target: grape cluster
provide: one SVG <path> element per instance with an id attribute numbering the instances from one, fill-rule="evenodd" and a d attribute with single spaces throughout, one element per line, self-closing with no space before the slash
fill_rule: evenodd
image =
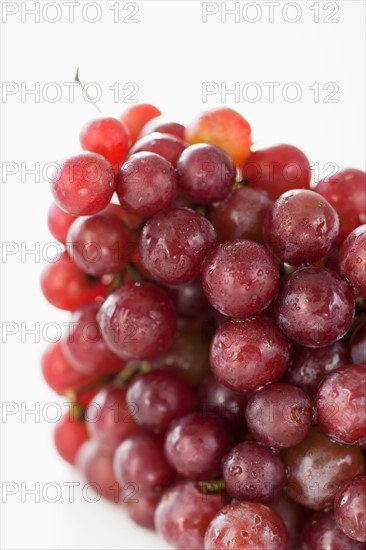
<path id="1" fill-rule="evenodd" d="M 253 152 L 250 125 L 240 114 L 228 108 L 215 108 L 196 117 L 187 127 L 164 117 L 155 106 L 140 103 L 125 110 L 120 119 L 102 118 L 85 125 L 79 138 L 83 152 L 63 161 L 52 180 L 53 203 L 48 214 L 49 231 L 66 248 L 57 261 L 45 267 L 40 284 L 50 304 L 71 312 L 71 330 L 43 354 L 43 377 L 54 391 L 69 398 L 71 407 L 55 428 L 55 445 L 67 462 L 76 465 L 102 496 L 126 508 L 135 523 L 159 531 L 174 548 L 185 550 L 354 550 L 363 548 L 366 541 L 366 480 L 364 451 L 366 444 L 366 179 L 362 171 L 349 169 L 318 182 L 311 190 L 309 161 L 300 150 L 287 144 Z"/>

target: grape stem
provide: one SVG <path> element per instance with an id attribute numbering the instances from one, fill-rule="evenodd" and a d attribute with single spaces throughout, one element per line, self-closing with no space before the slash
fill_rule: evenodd
<path id="1" fill-rule="evenodd" d="M 99 107 L 97 103 L 91 99 L 83 83 L 81 82 L 79 72 L 80 72 L 80 68 L 78 67 L 74 78 L 76 82 L 77 82 L 82 89 L 85 95 L 88 99 L 90 103 L 92 103 L 99 113 L 102 113 L 102 111 Z"/>
<path id="2" fill-rule="evenodd" d="M 223 479 L 219 479 L 215 480 L 203 481 L 199 481 L 196 483 L 196 487 L 198 491 L 204 494 L 214 494 L 222 491 L 225 490 L 225 483 Z"/>

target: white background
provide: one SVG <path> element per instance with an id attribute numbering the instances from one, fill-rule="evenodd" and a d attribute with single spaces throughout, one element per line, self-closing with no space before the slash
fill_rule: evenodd
<path id="1" fill-rule="evenodd" d="M 103 89 L 99 104 L 104 114 L 118 116 L 124 107 L 123 100 L 131 89 L 123 90 L 125 84 L 133 81 L 137 100 L 155 104 L 170 117 L 186 124 L 198 111 L 223 103 L 240 111 L 251 122 L 255 144 L 264 145 L 287 142 L 302 148 L 321 177 L 328 174 L 334 165 L 364 169 L 365 133 L 364 119 L 365 68 L 364 1 L 342 2 L 282 2 L 275 7 L 273 23 L 266 2 L 237 2 L 244 10 L 236 23 L 234 15 L 227 15 L 226 22 L 220 3 L 211 2 L 207 9 L 220 11 L 202 20 L 203 7 L 200 1 L 138 1 L 139 12 L 133 16 L 137 23 L 122 22 L 133 9 L 120 2 L 120 22 L 114 22 L 116 2 L 100 1 L 101 19 L 94 24 L 84 20 L 94 18 L 97 12 L 91 6 L 83 16 L 82 9 L 88 2 L 75 3 L 75 22 L 69 23 L 69 12 L 64 2 L 58 2 L 60 22 L 49 23 L 58 15 L 53 5 L 42 15 L 42 8 L 50 2 L 41 2 L 40 22 L 23 10 L 34 7 L 35 2 L 2 2 L 2 80 L 20 91 L 11 96 L 2 94 L 2 195 L 1 222 L 3 246 L 20 249 L 11 256 L 2 254 L 2 358 L 1 391 L 3 404 L 1 428 L 1 467 L 3 495 L 2 514 L 2 549 L 142 549 L 169 548 L 158 536 L 134 526 L 120 508 L 104 502 L 87 503 L 77 489 L 75 501 L 71 504 L 65 482 L 82 481 L 74 470 L 58 459 L 52 441 L 53 425 L 49 417 L 56 411 L 44 407 L 51 402 L 63 403 L 46 386 L 40 374 L 40 356 L 47 343 L 41 333 L 39 340 L 24 331 L 39 324 L 41 330 L 48 322 L 64 323 L 69 314 L 57 311 L 46 302 L 39 289 L 39 277 L 44 261 L 41 254 L 52 239 L 47 230 L 46 215 L 51 198 L 48 181 L 23 172 L 38 163 L 41 168 L 78 151 L 78 135 L 81 125 L 98 114 L 76 89 L 74 102 L 69 100 L 67 83 L 72 82 L 77 65 L 84 83 L 95 82 Z M 41 490 L 48 483 L 58 483 L 63 491 L 58 503 L 46 502 L 55 495 L 52 491 L 36 503 L 34 495 L 24 495 L 24 491 L 39 482 Z M 216 83 L 211 89 L 232 89 L 236 84 L 243 93 L 241 98 L 218 93 L 203 103 L 202 86 L 204 82 Z M 63 94 L 60 100 L 53 103 L 49 82 L 56 82 Z M 295 89 L 285 86 L 293 81 L 302 94 L 300 101 L 290 102 Z M 35 87 L 37 82 L 41 92 L 39 99 L 20 92 Z M 267 82 L 278 82 L 273 101 L 269 101 Z M 21 410 L 39 408 L 40 418 L 28 414 L 22 419 Z M 19 492 L 6 498 L 5 490 L 10 482 Z M 119 82 L 120 98 L 117 103 L 110 88 Z M 335 89 L 336 103 L 325 102 L 325 97 Z M 20 254 L 37 246 L 40 256 Z M 263 96 L 256 102 L 249 101 L 259 91 Z M 314 96 L 314 82 L 319 88 L 319 97 Z M 18 332 L 7 336 L 10 326 Z M 18 171 L 8 176 L 9 166 Z M 6 16 L 7 12 L 17 9 L 17 14 Z M 227 8 L 232 8 L 235 2 L 227 2 Z M 339 22 L 324 22 L 325 17 Z"/>

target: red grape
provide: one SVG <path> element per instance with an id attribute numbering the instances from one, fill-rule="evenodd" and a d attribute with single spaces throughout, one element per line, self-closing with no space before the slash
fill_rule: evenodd
<path id="1" fill-rule="evenodd" d="M 235 502 L 224 507 L 213 519 L 207 529 L 204 542 L 204 550 L 286 550 L 288 541 L 288 533 L 281 517 L 275 512 L 267 506 L 258 502 Z"/>
<path id="2" fill-rule="evenodd" d="M 338 215 L 331 205 L 322 197 L 310 190 L 293 190 L 285 193 L 278 198 L 268 210 L 263 227 L 263 234 L 265 243 L 272 253 L 282 261 L 292 265 L 299 265 L 304 263 L 317 261 L 329 252 L 338 234 L 339 226 Z"/>
<path id="3" fill-rule="evenodd" d="M 140 216 L 149 217 L 164 209 L 171 205 L 175 198 L 177 190 L 177 178 L 176 173 L 172 165 L 164 158 L 154 153 L 148 152 L 142 152 L 132 155 L 121 167 L 117 177 L 117 194 L 122 207 L 129 212 Z"/>
<path id="4" fill-rule="evenodd" d="M 75 369 L 73 365 L 67 359 L 62 349 L 61 341 L 57 341 L 48 347 L 43 354 L 41 364 L 43 375 L 48 385 L 57 393 L 61 394 L 75 389 L 90 379 L 90 375 L 81 372 Z"/>
<path id="5" fill-rule="evenodd" d="M 135 104 L 128 107 L 124 110 L 120 117 L 120 119 L 127 128 L 129 133 L 133 144 L 136 141 L 142 129 L 145 125 L 148 122 L 161 114 L 160 110 L 154 106 L 149 104 L 145 104 Z"/>
<path id="6" fill-rule="evenodd" d="M 127 504 L 127 510 L 129 515 L 134 522 L 143 527 L 149 529 L 154 529 L 155 525 L 154 518 L 156 509 L 160 501 L 160 495 L 149 495 L 139 494 L 137 499 L 133 496 L 124 496 L 123 502 Z M 132 485 L 127 488 L 129 492 L 134 489 Z"/>
<path id="7" fill-rule="evenodd" d="M 188 208 L 172 208 L 159 213 L 147 221 L 141 234 L 139 248 L 143 265 L 154 279 L 165 284 L 175 285 L 187 283 L 196 279 L 200 271 L 203 260 L 216 243 L 216 237 L 215 232 L 210 222 L 202 216 Z"/>
<path id="8" fill-rule="evenodd" d="M 252 152 L 245 161 L 242 168 L 242 172 L 244 179 L 248 182 L 251 187 L 266 191 L 272 200 L 276 200 L 281 195 L 287 191 L 294 189 L 308 189 L 310 186 L 311 172 L 311 168 L 308 160 L 304 153 L 294 146 L 283 144 L 265 149 Z"/>
<path id="9" fill-rule="evenodd" d="M 255 318 L 238 321 L 228 320 L 218 328 L 212 340 L 210 358 L 212 372 L 220 382 L 235 391 L 244 392 L 252 392 L 264 385 L 279 380 L 285 373 L 289 359 L 290 349 L 289 343 L 271 319 L 265 316 L 259 316 Z"/>
<path id="10" fill-rule="evenodd" d="M 175 167 L 178 160 L 185 147 L 185 143 L 180 139 L 172 135 L 157 132 L 152 133 L 139 139 L 133 146 L 130 151 L 131 155 L 142 152 L 149 152 L 157 154 L 167 160 Z"/>
<path id="11" fill-rule="evenodd" d="M 114 474 L 113 465 L 113 455 L 102 451 L 96 441 L 90 440 L 81 447 L 76 458 L 76 463 L 91 488 L 100 496 L 116 503 L 120 502 L 121 492 L 121 487 Z M 92 497 L 88 491 L 87 495 L 92 500 L 88 501 L 94 502 L 94 497 Z"/>
<path id="12" fill-rule="evenodd" d="M 276 321 L 280 329 L 292 340 L 304 346 L 315 347 L 322 347 L 330 345 L 343 337 L 352 325 L 354 314 L 355 304 L 352 289 L 338 274 L 326 268 L 304 267 L 294 272 L 285 280 L 274 305 Z"/>
<path id="13" fill-rule="evenodd" d="M 263 245 L 250 241 L 237 239 L 220 245 L 210 253 L 203 264 L 202 273 L 202 285 L 207 298 L 214 308 L 224 315 L 237 318 L 241 318 L 256 315 L 266 309 L 275 297 L 279 287 L 280 279 L 278 268 L 273 258 Z"/>
<path id="14" fill-rule="evenodd" d="M 54 440 L 56 448 L 62 458 L 71 464 L 75 464 L 77 454 L 81 446 L 89 439 L 89 435 L 84 420 L 74 419 L 71 411 L 67 411 L 61 418 L 55 426 L 54 435 Z"/>
<path id="15" fill-rule="evenodd" d="M 48 213 L 48 226 L 51 233 L 56 240 L 64 244 L 66 243 L 67 239 L 67 234 L 71 224 L 75 221 L 76 217 L 64 211 L 58 207 L 56 203 L 52 203 L 49 208 Z"/>
<path id="16" fill-rule="evenodd" d="M 332 371 L 325 376 L 319 386 L 315 399 L 315 410 L 318 423 L 333 440 L 346 444 L 358 445 L 362 447 L 366 447 L 366 366 L 349 364 Z"/>
<path id="17" fill-rule="evenodd" d="M 114 118 L 110 117 L 108 118 L 101 118 L 87 123 L 83 128 L 80 135 L 80 142 L 82 149 L 96 153 L 101 155 L 110 162 L 112 166 L 118 167 L 127 157 L 128 150 L 130 143 L 130 135 L 125 125 L 120 121 Z"/>
<path id="18" fill-rule="evenodd" d="M 362 542 L 366 542 L 366 475 L 359 475 L 354 478 L 345 484 L 337 494 L 335 499 L 334 508 L 335 518 L 341 530 L 350 538 Z"/>
<path id="19" fill-rule="evenodd" d="M 183 151 L 177 163 L 177 170 L 179 181 L 179 187 L 189 199 L 195 203 L 202 204 L 209 204 L 223 200 L 231 191 L 235 182 L 236 174 L 236 169 L 234 164 L 229 155 L 222 149 L 213 145 L 203 144 L 196 144 L 189 147 Z"/>
<path id="20" fill-rule="evenodd" d="M 314 514 L 306 525 L 301 537 L 301 550 L 364 550 L 364 545 L 349 538 L 341 531 L 335 520 L 332 512 Z"/>
<path id="21" fill-rule="evenodd" d="M 364 319 L 357 328 L 352 335 L 350 342 L 350 351 L 352 362 L 366 366 L 366 319 Z"/>
<path id="22" fill-rule="evenodd" d="M 357 228 L 351 232 L 342 244 L 339 251 L 339 271 L 350 283 L 354 288 L 357 295 L 366 299 L 366 224 Z"/>
<path id="23" fill-rule="evenodd" d="M 325 178 L 316 184 L 315 191 L 325 197 L 338 213 L 340 220 L 340 230 L 338 242 L 342 242 L 351 232 L 359 226 L 366 223 L 366 212 L 365 208 L 366 200 L 366 176 L 365 172 L 355 169 L 347 169 Z"/>
<path id="24" fill-rule="evenodd" d="M 115 180 L 114 171 L 112 165 L 105 159 L 101 155 L 93 153 L 83 153 L 67 159 L 61 165 L 54 173 L 52 177 L 51 186 L 54 198 L 58 206 L 70 214 L 77 216 L 84 215 L 91 215 L 100 211 L 106 207 L 110 201 L 115 190 Z"/>
<path id="25" fill-rule="evenodd" d="M 151 283 L 125 283 L 107 297 L 98 314 L 98 319 L 103 336 L 110 349 L 125 360 L 151 359 L 161 354 L 169 348 L 173 341 L 176 329 L 176 313 L 172 301 L 163 289 Z"/>
<path id="26" fill-rule="evenodd" d="M 145 124 L 142 129 L 139 137 L 143 137 L 150 134 L 154 132 L 158 132 L 175 136 L 183 141 L 185 140 L 185 128 L 182 124 L 175 122 L 171 121 L 161 114 L 160 116 L 155 117 Z"/>
<path id="27" fill-rule="evenodd" d="M 167 291 L 174 301 L 178 315 L 191 318 L 197 317 L 199 314 L 207 312 L 211 309 L 210 305 L 207 300 L 202 289 L 201 280 L 197 279 L 184 285 L 170 286 L 165 287 Z"/>

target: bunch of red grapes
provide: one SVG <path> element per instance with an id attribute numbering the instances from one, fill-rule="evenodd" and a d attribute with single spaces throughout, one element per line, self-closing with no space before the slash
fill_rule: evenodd
<path id="1" fill-rule="evenodd" d="M 44 294 L 52 305 L 71 312 L 71 330 L 43 355 L 42 370 L 50 388 L 70 399 L 72 406 L 55 428 L 55 444 L 62 458 L 79 467 L 87 480 L 102 496 L 126 507 L 133 521 L 147 528 L 155 528 L 174 548 L 186 550 L 292 549 L 311 550 L 354 550 L 363 548 L 366 540 L 366 477 L 365 472 L 366 416 L 366 179 L 362 171 L 350 168 L 320 181 L 310 190 L 311 169 L 307 157 L 295 146 L 281 145 L 262 150 L 253 149 L 249 124 L 239 113 L 224 107 L 202 113 L 186 127 L 167 119 L 152 105 L 140 104 L 126 109 L 120 119 L 102 118 L 85 125 L 79 138 L 83 152 L 64 161 L 52 176 L 53 203 L 48 219 L 50 233 L 66 248 L 59 259 L 45 268 L 41 283 Z"/>

